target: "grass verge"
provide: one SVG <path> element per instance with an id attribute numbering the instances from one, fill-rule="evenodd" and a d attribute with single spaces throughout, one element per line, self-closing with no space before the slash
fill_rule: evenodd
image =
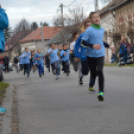
<path id="1" fill-rule="evenodd" d="M 7 83 L 0 82 L 0 103 L 1 103 L 4 96 L 6 92 L 6 88 L 9 87 L 9 84 Z"/>

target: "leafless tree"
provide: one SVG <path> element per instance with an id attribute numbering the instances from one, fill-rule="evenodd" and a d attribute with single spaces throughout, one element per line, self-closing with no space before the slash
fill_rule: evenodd
<path id="1" fill-rule="evenodd" d="M 85 16 L 83 12 L 83 8 L 79 7 L 75 7 L 77 8 L 73 8 L 69 9 L 71 8 L 68 9 L 68 13 L 65 13 L 63 19 L 61 15 L 58 15 L 54 20 L 53 24 L 56 26 L 60 26 L 64 25 L 65 28 L 66 26 L 66 31 L 67 29 L 70 33 L 70 34 L 74 32 L 80 32 L 80 28 L 79 27 L 80 25 L 86 17 Z M 63 36 L 62 34 L 61 36 Z"/>
<path id="2" fill-rule="evenodd" d="M 22 19 L 15 27 L 13 31 L 13 35 L 12 35 L 11 39 L 9 39 L 7 43 L 13 45 L 14 49 L 15 54 L 16 53 L 19 53 L 20 55 L 21 51 L 21 47 L 19 43 L 19 41 L 25 37 L 31 32 L 31 28 L 29 23 L 26 19 Z"/>

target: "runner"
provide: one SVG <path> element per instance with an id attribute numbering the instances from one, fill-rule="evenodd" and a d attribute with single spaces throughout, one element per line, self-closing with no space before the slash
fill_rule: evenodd
<path id="1" fill-rule="evenodd" d="M 31 69 L 33 70 L 33 74 L 37 69 L 37 62 L 35 56 L 35 51 L 32 51 L 31 54 L 31 60 L 30 58 L 31 65 Z M 38 51 L 37 52 L 38 54 Z"/>
<path id="2" fill-rule="evenodd" d="M 25 74 L 26 73 L 27 73 L 27 77 L 30 77 L 30 64 L 31 54 L 28 49 L 26 46 L 25 51 L 22 55 L 21 57 L 25 58 L 23 59 L 24 61 L 24 76 Z"/>
<path id="3" fill-rule="evenodd" d="M 45 56 L 45 63 L 46 67 L 48 70 L 49 73 L 50 71 L 50 57 L 46 55 Z"/>
<path id="4" fill-rule="evenodd" d="M 14 60 L 14 65 L 17 72 L 18 74 L 19 72 L 19 64 L 18 66 L 19 60 L 19 56 L 17 52 L 16 57 L 15 55 L 13 62 Z"/>
<path id="5" fill-rule="evenodd" d="M 59 77 L 60 73 L 60 68 L 58 54 L 58 50 L 56 49 L 56 45 L 55 44 L 51 44 L 50 48 L 51 47 L 47 52 L 46 55 L 48 56 L 49 54 L 50 58 L 50 63 L 52 68 L 52 72 L 55 76 L 56 74 L 56 78 L 57 80 L 60 76 Z"/>
<path id="6" fill-rule="evenodd" d="M 60 58 L 62 59 L 63 71 L 67 74 L 65 75 L 69 76 L 69 64 L 70 66 L 69 59 L 69 54 L 70 50 L 68 49 L 69 45 L 67 44 L 66 43 L 63 47 L 63 50 L 61 51 Z"/>
<path id="7" fill-rule="evenodd" d="M 82 78 L 83 80 L 83 76 L 81 68 L 81 64 L 80 60 L 79 63 L 76 59 L 75 55 L 74 54 L 75 44 L 77 39 L 79 35 L 79 34 L 75 32 L 73 35 L 73 38 L 75 40 L 71 43 L 70 48 L 70 59 L 71 63 L 73 66 L 75 71 L 78 71 L 79 84 L 82 85 L 83 83 Z M 76 63 L 76 61 L 77 61 L 77 62 Z"/>
<path id="8" fill-rule="evenodd" d="M 90 15 L 90 19 L 92 24 L 85 32 L 82 38 L 83 42 L 82 40 L 83 47 L 85 44 L 86 48 L 88 45 L 91 47 L 86 49 L 85 54 L 88 58 L 88 63 L 91 74 L 91 78 L 92 78 L 90 82 L 90 86 L 92 89 L 95 83 L 96 78 L 96 74 L 98 75 L 99 79 L 99 88 L 98 99 L 99 101 L 103 101 L 104 99 L 104 81 L 103 70 L 104 62 L 105 50 L 103 40 L 104 33 L 105 31 L 100 25 L 100 15 L 96 12 L 92 12 Z M 112 48 L 110 49 L 114 50 L 114 47 L 110 47 L 108 44 L 107 47 Z M 91 44 L 95 44 L 96 45 L 91 45 Z"/>
<path id="9" fill-rule="evenodd" d="M 88 75 L 89 70 L 88 65 L 87 56 L 84 55 L 84 53 L 86 49 L 81 46 L 81 40 L 82 42 L 81 38 L 83 37 L 84 33 L 80 34 L 80 35 L 77 40 L 75 44 L 75 47 L 74 52 L 76 59 L 75 57 L 75 62 L 78 62 L 79 64 L 79 70 L 82 70 L 82 74 L 84 75 Z M 86 29 L 91 25 L 90 21 L 85 21 L 84 24 L 84 28 Z M 79 84 L 82 85 L 83 83 L 83 79 L 82 81 L 83 76 L 82 76 L 79 81 Z M 89 90 L 92 90 L 90 87 Z"/>
<path id="10" fill-rule="evenodd" d="M 24 68 L 24 57 L 21 57 L 23 53 L 22 53 L 20 57 L 19 58 L 19 63 L 21 72 Z"/>
<path id="11" fill-rule="evenodd" d="M 41 49 L 38 49 L 38 53 L 36 55 L 35 53 L 35 58 L 37 61 L 37 65 L 38 69 L 39 77 L 43 77 L 41 76 L 44 75 L 44 57 L 42 52 Z"/>
<path id="12" fill-rule="evenodd" d="M 74 71 L 78 71 L 78 70 L 77 66 L 78 68 L 77 64 L 78 65 L 75 61 L 75 59 L 74 50 L 76 41 L 79 35 L 76 31 L 75 34 L 74 32 L 72 36 L 74 41 L 70 44 L 70 61 L 73 66 L 74 70 Z"/>
<path id="13" fill-rule="evenodd" d="M 9 64 L 10 60 L 7 54 L 6 53 L 3 59 L 3 61 L 5 68 L 5 73 L 8 72 L 9 72 Z"/>
<path id="14" fill-rule="evenodd" d="M 0 7 L 0 53 L 3 52 L 4 52 L 5 48 L 5 41 L 4 32 L 3 31 L 7 28 L 9 23 L 8 20 L 7 14 L 6 14 L 4 9 L 2 7 L 1 9 L 1 4 Z M 0 63 L 0 79 L 1 81 L 4 80 L 3 74 L 2 71 L 2 67 Z M 1 107 L 0 108 L 0 115 L 3 114 L 7 113 L 6 112 L 6 109 Z"/>

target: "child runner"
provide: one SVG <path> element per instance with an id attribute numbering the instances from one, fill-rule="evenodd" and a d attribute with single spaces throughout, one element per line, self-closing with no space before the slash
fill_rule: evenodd
<path id="1" fill-rule="evenodd" d="M 68 46 L 70 45 L 66 44 L 63 46 L 63 50 L 61 51 L 60 58 L 62 59 L 63 71 L 67 74 L 65 75 L 69 76 L 69 53 L 70 49 L 69 51 Z"/>
<path id="2" fill-rule="evenodd" d="M 36 68 L 37 62 L 35 56 L 35 51 L 32 51 L 31 54 L 31 66 L 34 74 L 34 71 L 35 73 L 37 66 Z"/>
<path id="3" fill-rule="evenodd" d="M 104 81 L 103 70 L 104 62 L 105 50 L 103 40 L 104 33 L 105 31 L 100 25 L 100 15 L 96 12 L 92 12 L 90 15 L 90 19 L 92 24 L 85 32 L 82 38 L 83 41 L 81 42 L 87 46 L 89 44 L 90 48 L 87 48 L 85 52 L 85 54 L 88 58 L 88 63 L 91 74 L 92 81 L 90 81 L 90 87 L 94 88 L 93 87 L 95 83 L 96 78 L 96 74 L 98 75 L 99 79 L 99 88 L 98 99 L 99 101 L 103 101 L 104 99 Z M 109 47 L 113 50 L 115 49 L 113 47 Z M 96 44 L 94 45 L 90 45 L 91 44 Z"/>
<path id="4" fill-rule="evenodd" d="M 49 54 L 50 58 L 50 62 L 52 69 L 53 74 L 55 75 L 56 73 L 56 78 L 57 80 L 60 76 L 59 77 L 60 73 L 60 69 L 59 60 L 58 53 L 58 49 L 56 49 L 56 45 L 55 44 L 51 44 L 50 48 L 51 47 L 47 52 L 46 55 L 48 56 Z"/>
<path id="5" fill-rule="evenodd" d="M 82 62 L 78 64 L 80 64 L 80 66 L 79 66 L 82 71 L 83 76 L 84 75 L 88 75 L 89 69 L 88 65 L 87 56 L 84 55 L 84 53 L 86 49 L 85 48 L 81 46 L 81 41 L 83 40 L 81 40 L 84 34 L 84 33 L 81 34 L 80 35 L 76 41 L 75 46 L 74 52 L 76 59 L 75 57 L 75 62 Z M 85 21 L 84 24 L 84 28 L 86 29 L 91 25 L 90 21 Z M 79 81 L 79 84 L 82 85 L 83 84 L 82 77 Z"/>
<path id="6" fill-rule="evenodd" d="M 75 61 L 76 57 L 75 59 L 74 50 L 76 41 L 79 35 L 79 34 L 75 32 L 74 34 L 73 32 L 73 37 L 74 41 L 71 43 L 70 48 L 70 59 L 71 63 L 73 66 L 75 71 L 78 71 L 79 83 L 79 84 L 83 84 L 82 79 L 83 79 L 83 75 L 81 69 L 81 62 L 80 61 L 78 62 Z"/>
<path id="7" fill-rule="evenodd" d="M 14 60 L 14 65 L 17 72 L 18 74 L 19 72 L 19 64 L 18 66 L 19 60 L 19 56 L 17 52 L 16 57 L 15 55 L 13 62 Z"/>
<path id="8" fill-rule="evenodd" d="M 26 46 L 25 51 L 22 55 L 21 57 L 25 58 L 23 59 L 24 61 L 24 75 L 26 71 L 27 74 L 27 77 L 30 77 L 30 64 L 31 54 L 28 49 Z"/>
<path id="9" fill-rule="evenodd" d="M 37 65 L 38 69 L 39 77 L 43 77 L 41 76 L 44 75 L 44 57 L 42 52 L 41 49 L 38 49 L 38 53 L 34 55 L 36 56 L 35 57 L 37 61 Z"/>
<path id="10" fill-rule="evenodd" d="M 25 58 L 21 57 L 22 55 L 19 57 L 19 63 L 21 72 L 24 68 L 24 59 Z"/>

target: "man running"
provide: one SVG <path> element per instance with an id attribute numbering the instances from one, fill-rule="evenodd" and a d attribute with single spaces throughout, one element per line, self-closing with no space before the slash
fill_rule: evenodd
<path id="1" fill-rule="evenodd" d="M 19 56 L 17 52 L 16 57 L 15 55 L 13 62 L 14 60 L 14 65 L 17 72 L 18 74 L 19 72 L 19 64 L 18 66 L 19 60 Z"/>

